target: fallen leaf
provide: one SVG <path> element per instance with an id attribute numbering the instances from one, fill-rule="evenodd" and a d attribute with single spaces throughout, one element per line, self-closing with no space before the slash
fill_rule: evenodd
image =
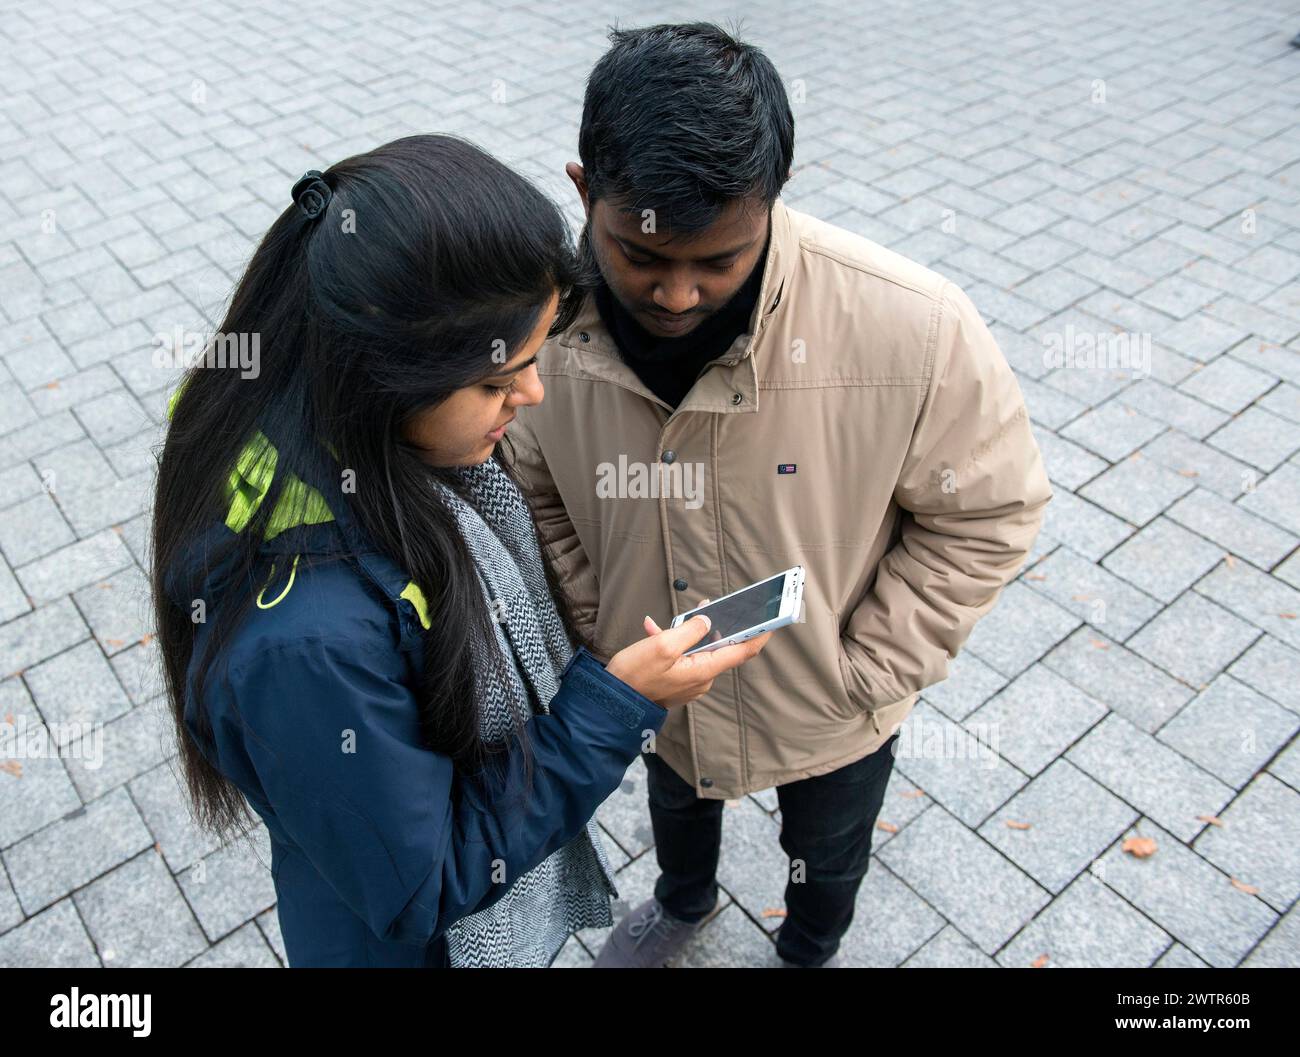
<path id="1" fill-rule="evenodd" d="M 1247 884 L 1232 877 L 1230 880 L 1233 887 L 1247 894 L 1256 895 L 1259 893 L 1259 888 L 1255 886 Z"/>
<path id="2" fill-rule="evenodd" d="M 1106 650 L 1110 649 L 1110 644 L 1101 640 L 1091 640 L 1091 645 L 1095 648 Z"/>
<path id="3" fill-rule="evenodd" d="M 1041 581 L 1048 579 L 1047 578 L 1046 574 L 1030 574 L 1026 573 L 1023 579 Z"/>
<path id="4" fill-rule="evenodd" d="M 1031 967 L 1036 968 L 1041 968 L 1045 966 L 1049 958 L 1048 954 L 1042 954 L 1031 963 Z"/>
<path id="5" fill-rule="evenodd" d="M 876 828 L 889 833 L 897 833 L 899 827 L 896 825 L 879 819 L 876 824 Z"/>
<path id="6" fill-rule="evenodd" d="M 1158 848 L 1154 839 L 1147 837 L 1132 837 L 1125 840 L 1121 846 L 1123 851 L 1132 855 L 1137 858 L 1145 858 L 1154 854 Z"/>
<path id="7" fill-rule="evenodd" d="M 1181 475 L 1188 477 L 1195 477 L 1199 476 L 1199 472 L 1195 470 L 1181 468 L 1176 471 Z"/>
<path id="8" fill-rule="evenodd" d="M 118 647 L 124 645 L 125 640 L 113 638 L 105 639 L 105 645 L 112 647 Z"/>
<path id="9" fill-rule="evenodd" d="M 904 792 L 901 795 L 908 798 L 917 798 L 926 795 L 924 791 L 918 788 Z"/>
<path id="10" fill-rule="evenodd" d="M 1222 827 L 1223 823 L 1218 817 L 1211 815 L 1199 815 L 1195 817 L 1201 821 L 1217 826 Z"/>
<path id="11" fill-rule="evenodd" d="M 783 918 L 787 916 L 787 911 L 782 908 L 766 908 L 761 912 L 761 916 L 765 918 L 778 917 L 782 917 Z"/>
<path id="12" fill-rule="evenodd" d="M 1278 614 L 1282 618 L 1291 620 L 1296 619 L 1296 614 L 1293 612 L 1285 611 Z"/>
<path id="13" fill-rule="evenodd" d="M 16 760 L 11 760 L 0 762 L 0 770 L 10 774 L 18 778 L 22 778 L 22 763 Z"/>
<path id="14" fill-rule="evenodd" d="M 1225 565 L 1229 568 L 1234 568 L 1236 564 L 1236 560 L 1234 556 L 1228 553 L 1224 558 Z"/>
<path id="15" fill-rule="evenodd" d="M 1019 830 L 1028 830 L 1032 828 L 1031 824 L 1012 820 L 1006 820 L 1005 823 L 1008 828 Z"/>
<path id="16" fill-rule="evenodd" d="M 151 643 L 154 637 L 153 633 L 146 633 L 139 641 L 141 645 L 147 646 L 150 642 Z"/>

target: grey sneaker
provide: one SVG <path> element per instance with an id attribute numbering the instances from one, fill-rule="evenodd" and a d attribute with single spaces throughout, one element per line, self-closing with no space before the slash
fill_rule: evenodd
<path id="1" fill-rule="evenodd" d="M 628 913 L 614 929 L 593 964 L 594 968 L 661 968 L 699 929 L 703 922 L 691 923 L 670 916 L 656 898 L 652 897 Z"/>

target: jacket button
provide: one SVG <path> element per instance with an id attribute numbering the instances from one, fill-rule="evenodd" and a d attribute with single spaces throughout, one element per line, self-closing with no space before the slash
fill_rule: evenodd
<path id="1" fill-rule="evenodd" d="M 686 580 L 679 578 L 674 581 L 673 586 L 677 591 L 685 591 L 689 586 Z"/>
<path id="2" fill-rule="evenodd" d="M 711 778 L 703 777 L 700 781 L 701 786 L 707 788 L 712 787 L 714 783 Z"/>
<path id="3" fill-rule="evenodd" d="M 732 405 L 738 405 L 743 402 L 743 398 L 742 394 L 738 393 L 733 393 L 731 400 Z"/>
<path id="4" fill-rule="evenodd" d="M 585 343 L 590 341 L 590 335 L 586 332 L 580 332 L 580 340 Z"/>
<path id="5" fill-rule="evenodd" d="M 670 464 L 674 462 L 676 458 L 675 452 L 671 450 L 665 450 L 662 455 L 662 461 L 667 464 Z"/>

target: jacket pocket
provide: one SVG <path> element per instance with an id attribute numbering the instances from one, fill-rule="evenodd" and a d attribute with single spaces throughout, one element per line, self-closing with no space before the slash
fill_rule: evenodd
<path id="1" fill-rule="evenodd" d="M 863 705 L 854 701 L 849 689 L 850 684 L 847 669 L 849 663 L 843 645 L 843 639 L 839 631 L 840 623 L 839 618 L 840 614 L 836 612 L 833 626 L 836 630 L 835 656 L 836 660 L 836 673 L 838 678 L 835 696 L 836 704 L 836 711 L 846 719 L 858 719 L 867 712 Z"/>

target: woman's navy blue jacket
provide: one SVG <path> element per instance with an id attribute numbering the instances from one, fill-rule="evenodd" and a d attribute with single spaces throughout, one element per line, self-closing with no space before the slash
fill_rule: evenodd
<path id="1" fill-rule="evenodd" d="M 525 726 L 535 763 L 531 794 L 520 804 L 520 756 L 516 746 L 505 766 L 465 780 L 448 758 L 421 745 L 414 688 L 421 663 L 425 600 L 403 572 L 372 548 L 356 562 L 338 560 L 340 524 L 311 488 L 320 521 L 279 528 L 263 545 L 276 570 L 212 671 L 204 697 L 213 739 L 199 736 L 192 684 L 185 708 L 186 729 L 208 759 L 238 786 L 269 829 L 280 925 L 290 966 L 436 966 L 445 964 L 447 925 L 498 900 L 515 880 L 580 833 L 667 716 L 667 711 L 610 674 L 585 648 L 579 648 L 564 672 L 548 714 L 533 715 Z M 245 460 L 228 527 L 242 528 L 236 506 L 255 509 L 270 482 Z M 212 587 L 193 653 L 196 661 L 223 614 L 219 587 Z"/>

